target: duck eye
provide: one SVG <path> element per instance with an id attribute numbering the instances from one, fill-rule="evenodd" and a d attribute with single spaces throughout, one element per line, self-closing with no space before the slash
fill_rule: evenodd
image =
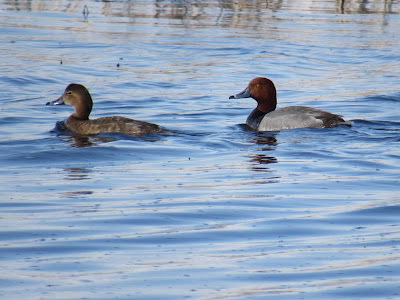
<path id="1" fill-rule="evenodd" d="M 67 94 L 70 95 L 73 93 L 70 91 L 68 91 Z"/>
<path id="2" fill-rule="evenodd" d="M 258 82 L 256 85 L 257 88 L 261 86 L 260 85 Z"/>

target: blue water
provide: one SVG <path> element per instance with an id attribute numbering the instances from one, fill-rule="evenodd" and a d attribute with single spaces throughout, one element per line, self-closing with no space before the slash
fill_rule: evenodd
<path id="1" fill-rule="evenodd" d="M 203 3 L 192 1 L 0 1 L 0 163 L 0 299 L 400 299 L 400 153 L 400 44 L 398 36 L 400 26 L 399 1 L 301 1 L 210 1 Z M 228 96 L 242 91 L 250 79 L 263 75 L 274 81 L 278 91 L 278 106 L 307 105 L 343 115 L 354 126 L 325 129 L 303 129 L 259 133 L 247 129 L 244 122 L 256 103 L 251 99 L 229 100 Z M 172 135 L 132 138 L 120 135 L 72 136 L 55 125 L 73 113 L 69 106 L 45 106 L 46 102 L 57 99 L 70 82 L 84 83 L 94 98 L 92 117 L 119 115 L 159 124 L 171 131 Z M 85 4 L 89 15 L 83 15 Z"/>

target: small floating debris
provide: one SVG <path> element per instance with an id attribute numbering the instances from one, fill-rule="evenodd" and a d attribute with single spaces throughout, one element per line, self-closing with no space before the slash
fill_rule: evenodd
<path id="1" fill-rule="evenodd" d="M 119 64 L 121 63 L 117 63 L 116 67 L 117 65 L 118 69 L 121 65 Z M 119 58 L 119 60 L 123 60 L 123 58 Z"/>
<path id="2" fill-rule="evenodd" d="M 84 7 L 82 13 L 85 20 L 87 19 L 89 14 L 89 10 L 87 6 L 88 5 L 84 5 Z"/>

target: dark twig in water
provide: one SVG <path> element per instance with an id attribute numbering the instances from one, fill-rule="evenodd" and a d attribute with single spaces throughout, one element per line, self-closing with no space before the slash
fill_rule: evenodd
<path id="1" fill-rule="evenodd" d="M 84 7 L 82 13 L 84 17 L 85 21 L 87 19 L 89 14 L 89 10 L 87 6 L 88 5 L 84 5 Z"/>

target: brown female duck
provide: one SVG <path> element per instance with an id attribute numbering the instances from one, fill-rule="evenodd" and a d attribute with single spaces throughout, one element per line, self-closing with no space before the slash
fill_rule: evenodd
<path id="1" fill-rule="evenodd" d="M 118 133 L 137 137 L 144 134 L 161 133 L 165 133 L 158 125 L 141 121 L 130 119 L 125 117 L 117 116 L 102 117 L 95 119 L 89 119 L 93 104 L 92 98 L 89 92 L 83 85 L 73 83 L 68 85 L 61 97 L 54 101 L 49 102 L 45 105 L 61 105 L 65 104 L 73 107 L 75 111 L 66 121 L 65 124 L 66 129 L 76 134 L 83 135 L 92 135 L 104 133 Z"/>

